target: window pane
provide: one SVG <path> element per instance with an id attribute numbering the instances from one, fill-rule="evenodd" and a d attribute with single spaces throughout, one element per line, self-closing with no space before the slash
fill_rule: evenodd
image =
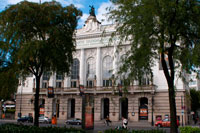
<path id="1" fill-rule="evenodd" d="M 78 79 L 79 75 L 79 60 L 78 59 L 74 59 L 73 62 L 71 72 L 71 79 Z"/>
<path id="2" fill-rule="evenodd" d="M 103 60 L 103 78 L 106 79 L 107 79 L 111 78 L 112 74 L 113 64 L 112 58 L 110 56 L 106 56 Z"/>
<path id="3" fill-rule="evenodd" d="M 87 69 L 86 67 L 87 71 L 87 76 L 86 74 L 87 78 L 88 79 L 94 79 L 95 78 L 96 70 L 96 63 L 94 59 L 95 58 L 89 58 L 87 61 Z"/>

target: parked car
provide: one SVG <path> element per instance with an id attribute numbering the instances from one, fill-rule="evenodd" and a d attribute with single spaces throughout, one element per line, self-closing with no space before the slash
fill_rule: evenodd
<path id="1" fill-rule="evenodd" d="M 157 121 L 155 125 L 157 127 L 170 127 L 170 120 L 167 118 L 160 121 Z M 177 124 L 179 127 L 179 120 L 177 118 Z"/>
<path id="2" fill-rule="evenodd" d="M 82 121 L 78 118 L 73 118 L 75 119 L 70 119 L 66 121 L 66 124 L 71 125 L 69 124 L 74 125 L 81 125 Z"/>
<path id="3" fill-rule="evenodd" d="M 33 117 L 31 116 L 22 116 L 22 117 L 17 119 L 17 122 L 28 122 L 32 123 L 33 121 Z"/>
<path id="4" fill-rule="evenodd" d="M 42 123 L 51 123 L 51 119 L 47 118 L 49 117 L 44 116 L 40 116 L 39 118 L 39 122 Z"/>

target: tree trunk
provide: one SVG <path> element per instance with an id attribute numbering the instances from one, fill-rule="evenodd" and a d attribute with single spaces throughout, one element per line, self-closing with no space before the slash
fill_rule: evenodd
<path id="1" fill-rule="evenodd" d="M 38 128 L 39 124 L 39 119 L 38 121 L 39 117 L 39 97 L 40 83 L 40 76 L 35 76 L 36 78 L 36 86 L 35 99 L 34 108 L 35 114 L 34 118 L 35 116 L 34 121 L 34 126 L 37 126 Z"/>
<path id="2" fill-rule="evenodd" d="M 170 110 L 170 122 L 171 120 L 170 128 L 170 132 L 173 133 L 178 133 L 178 129 L 176 128 L 178 128 L 177 124 L 176 111 L 175 91 L 174 84 L 174 67 L 172 54 L 173 52 L 173 48 L 172 46 L 168 52 L 168 58 L 170 70 L 170 75 L 168 69 L 169 69 L 166 63 L 164 53 L 165 55 L 164 51 L 162 51 L 161 56 L 162 65 L 165 76 L 167 81 L 168 87 L 169 100 Z"/>
<path id="3" fill-rule="evenodd" d="M 169 93 L 169 97 L 170 111 L 170 120 L 171 122 L 170 127 L 171 125 L 170 132 L 173 133 L 178 133 L 178 129 L 177 131 L 178 127 L 177 125 L 176 110 L 176 106 L 175 95 L 175 91 L 173 83 L 172 82 L 169 86 L 168 93 Z"/>

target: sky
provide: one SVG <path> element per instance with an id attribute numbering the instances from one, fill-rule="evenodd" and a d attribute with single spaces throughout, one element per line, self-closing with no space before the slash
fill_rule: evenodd
<path id="1" fill-rule="evenodd" d="M 90 5 L 93 5 L 95 9 L 95 13 L 97 18 L 102 24 L 103 25 L 109 24 L 111 22 L 106 21 L 106 12 L 109 12 L 105 9 L 110 6 L 111 6 L 111 2 L 108 0 L 56 0 L 56 1 L 61 3 L 63 5 L 61 6 L 66 6 L 70 4 L 73 4 L 79 9 L 83 12 L 83 14 L 78 24 L 78 27 L 76 28 L 81 28 L 84 24 L 84 23 L 89 15 Z M 0 11 L 4 10 L 6 6 L 10 5 L 11 4 L 15 4 L 24 0 L 0 0 Z M 26 1 L 35 2 L 40 2 L 40 0 L 28 0 Z M 51 0 L 41 0 L 42 3 L 48 1 L 53 1 Z"/>

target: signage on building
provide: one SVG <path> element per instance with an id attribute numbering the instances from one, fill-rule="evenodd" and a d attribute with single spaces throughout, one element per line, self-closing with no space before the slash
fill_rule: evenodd
<path id="1" fill-rule="evenodd" d="M 44 115 L 45 109 L 44 108 L 40 108 L 40 112 L 39 113 L 40 115 Z"/>
<path id="2" fill-rule="evenodd" d="M 48 98 L 53 98 L 54 96 L 54 88 L 52 87 L 48 87 Z"/>
<path id="3" fill-rule="evenodd" d="M 148 120 L 148 107 L 146 105 L 142 105 L 141 107 L 140 105 L 139 114 L 139 119 L 142 120 Z"/>

